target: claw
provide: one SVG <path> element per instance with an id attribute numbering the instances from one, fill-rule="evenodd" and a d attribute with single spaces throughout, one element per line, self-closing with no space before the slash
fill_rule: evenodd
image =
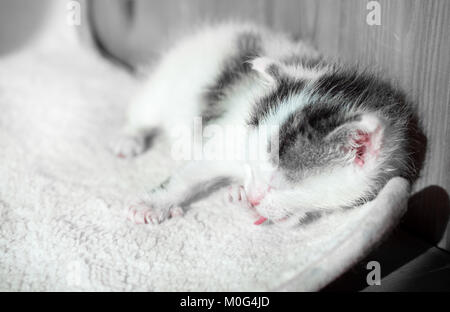
<path id="1" fill-rule="evenodd" d="M 178 206 L 162 205 L 151 204 L 147 202 L 141 202 L 132 205 L 128 208 L 128 212 L 127 216 L 129 220 L 137 224 L 160 224 L 168 218 L 173 218 L 183 216 L 184 212 L 182 208 Z"/>

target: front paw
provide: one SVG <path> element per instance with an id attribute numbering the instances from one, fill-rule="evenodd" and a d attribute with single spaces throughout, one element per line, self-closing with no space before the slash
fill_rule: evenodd
<path id="1" fill-rule="evenodd" d="M 255 209 L 249 201 L 246 194 L 244 187 L 241 185 L 232 185 L 227 188 L 227 189 L 224 195 L 224 200 L 226 204 L 230 205 L 234 205 L 244 209 L 245 211 L 251 215 L 251 217 L 256 218 L 259 216 Z"/>
<path id="2" fill-rule="evenodd" d="M 137 156 L 141 154 L 145 151 L 146 146 L 145 145 L 145 137 L 140 135 L 132 136 L 125 135 L 117 139 L 113 144 L 112 148 L 115 155 L 121 158 L 129 158 Z"/>
<path id="3" fill-rule="evenodd" d="M 132 205 L 128 208 L 127 215 L 128 219 L 133 222 L 137 224 L 152 224 L 156 225 L 170 218 L 181 216 L 185 213 L 182 208 L 178 206 L 170 205 L 164 205 L 147 202 L 141 202 Z"/>

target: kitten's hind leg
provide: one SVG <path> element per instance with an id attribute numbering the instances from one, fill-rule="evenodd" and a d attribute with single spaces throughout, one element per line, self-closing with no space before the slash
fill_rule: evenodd
<path id="1" fill-rule="evenodd" d="M 144 89 L 141 94 L 140 94 L 131 102 L 127 112 L 125 125 L 122 129 L 120 134 L 113 144 L 112 148 L 115 155 L 122 158 L 131 158 L 139 155 L 147 150 L 151 142 L 162 130 L 162 123 L 161 125 L 163 106 L 158 102 L 153 100 L 151 91 Z"/>
<path id="2" fill-rule="evenodd" d="M 112 144 L 113 153 L 117 156 L 121 158 L 129 158 L 137 156 L 141 154 L 147 150 L 151 144 L 151 143 L 154 138 L 159 132 L 157 128 L 140 129 L 127 126 L 124 129 L 117 139 L 116 138 Z"/>

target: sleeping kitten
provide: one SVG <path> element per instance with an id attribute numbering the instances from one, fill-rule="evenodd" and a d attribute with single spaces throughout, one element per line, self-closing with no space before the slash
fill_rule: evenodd
<path id="1" fill-rule="evenodd" d="M 394 176 L 410 176 L 412 172 L 407 132 L 411 111 L 400 92 L 372 75 L 359 72 L 325 60 L 312 48 L 301 42 L 294 42 L 285 35 L 252 25 L 230 23 L 207 28 L 180 42 L 165 55 L 131 106 L 124 130 L 124 137 L 115 147 L 115 153 L 121 157 L 134 157 L 145 151 L 145 138 L 153 133 L 165 132 L 176 143 L 192 141 L 190 137 L 180 138 L 180 133 L 199 135 L 209 133 L 207 140 L 194 140 L 194 149 L 201 145 L 200 152 L 163 184 L 151 192 L 148 199 L 130 207 L 130 217 L 138 223 L 159 223 L 171 217 L 183 214 L 183 207 L 219 185 L 228 184 L 229 202 L 239 203 L 253 212 L 257 225 L 265 220 L 297 223 L 311 212 L 351 207 L 372 199 L 386 182 Z M 209 144 L 209 150 L 221 150 L 223 154 L 234 148 L 239 141 L 241 157 L 206 157 L 204 142 Z M 220 130 L 229 128 L 242 126 L 241 135 L 236 136 L 226 143 Z M 250 150 L 258 150 L 257 157 L 250 157 Z"/>

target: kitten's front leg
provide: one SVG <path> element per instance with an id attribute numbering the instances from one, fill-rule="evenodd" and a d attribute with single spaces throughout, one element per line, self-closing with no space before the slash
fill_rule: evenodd
<path id="1" fill-rule="evenodd" d="M 129 209 L 129 218 L 137 223 L 154 224 L 158 224 L 171 217 L 179 216 L 183 214 L 183 207 L 208 195 L 220 186 L 224 186 L 240 179 L 242 171 L 239 164 L 231 162 L 224 164 L 220 162 L 208 161 L 191 161 L 177 171 L 163 184 L 148 194 L 144 200 L 139 201 L 135 204 L 131 205 Z"/>

